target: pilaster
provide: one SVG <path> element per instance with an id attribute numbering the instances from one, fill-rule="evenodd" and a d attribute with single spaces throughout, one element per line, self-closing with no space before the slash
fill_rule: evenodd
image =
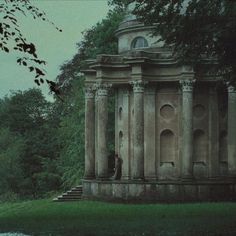
<path id="1" fill-rule="evenodd" d="M 236 177 L 236 120 L 235 122 L 236 116 L 236 90 L 235 86 L 227 84 L 228 92 L 228 173 L 229 177 Z"/>
<path id="2" fill-rule="evenodd" d="M 152 180 L 152 181 L 157 179 L 157 151 L 156 132 L 157 122 L 156 113 L 157 115 L 156 108 L 156 88 L 155 86 L 151 86 L 146 89 L 144 99 L 144 175 L 146 180 Z"/>
<path id="3" fill-rule="evenodd" d="M 213 179 L 218 178 L 220 174 L 220 169 L 219 162 L 220 164 L 219 155 L 219 121 L 218 100 L 217 87 L 214 83 L 214 85 L 210 86 L 209 91 L 209 177 Z"/>

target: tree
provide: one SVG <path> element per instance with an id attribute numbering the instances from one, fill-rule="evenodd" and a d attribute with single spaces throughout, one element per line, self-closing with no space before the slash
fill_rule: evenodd
<path id="1" fill-rule="evenodd" d="M 0 3 L 0 49 L 4 52 L 9 53 L 13 51 L 19 51 L 22 55 L 17 60 L 17 64 L 27 67 L 30 72 L 34 73 L 35 81 L 37 85 L 44 83 L 44 77 L 46 72 L 42 67 L 47 63 L 42 59 L 38 58 L 37 50 L 34 43 L 28 41 L 22 33 L 19 25 L 18 18 L 20 14 L 27 15 L 31 15 L 35 19 L 40 19 L 44 21 L 51 23 L 58 31 L 62 31 L 53 24 L 55 23 L 49 21 L 45 13 L 38 8 L 33 5 L 29 0 L 5 0 Z M 49 86 L 51 81 L 47 81 Z"/>
<path id="2" fill-rule="evenodd" d="M 131 0 L 129 1 L 125 0 L 121 1 L 113 0 L 109 3 L 120 6 L 120 5 L 124 6 L 132 2 L 135 6 L 133 13 L 138 16 L 138 19 L 148 25 L 154 25 L 153 35 L 161 35 L 162 39 L 168 47 L 172 47 L 175 56 L 180 60 L 186 63 L 190 63 L 194 66 L 201 64 L 204 60 L 209 59 L 213 61 L 216 60 L 218 65 L 216 69 L 218 73 L 222 74 L 224 78 L 232 82 L 236 82 L 236 49 L 235 45 L 236 37 L 236 6 L 235 1 L 209 0 L 208 1 L 202 0 Z"/>
<path id="3" fill-rule="evenodd" d="M 1 121 L 0 128 L 4 131 L 1 135 L 4 139 L 6 143 L 10 136 L 17 137 L 24 143 L 24 148 L 22 152 L 18 151 L 18 142 L 14 140 L 7 145 L 0 145 L 0 153 L 6 162 L 18 166 L 19 163 L 23 179 L 21 179 L 20 190 L 19 194 L 22 196 L 30 196 L 37 197 L 45 192 L 55 190 L 60 187 L 61 179 L 57 167 L 57 159 L 59 156 L 60 149 L 58 141 L 57 132 L 59 124 L 58 119 L 54 113 L 54 107 L 50 102 L 46 101 L 39 89 L 30 89 L 23 92 L 20 91 L 12 93 L 10 96 L 0 100 L 0 117 Z M 5 129 L 7 129 L 8 136 L 3 134 L 6 133 Z M 15 164 L 12 163 L 11 160 L 16 160 Z M 8 147 L 6 152 L 4 147 Z M 14 172 L 10 173 L 14 176 Z M 0 178 L 0 186 L 2 180 Z"/>
<path id="4" fill-rule="evenodd" d="M 9 196 L 19 195 L 21 188 L 21 183 L 23 180 L 23 174 L 21 166 L 21 159 L 24 154 L 25 146 L 24 139 L 19 135 L 17 135 L 9 130 L 8 128 L 0 128 L 0 163 L 1 161 L 0 170 L 0 195 Z"/>

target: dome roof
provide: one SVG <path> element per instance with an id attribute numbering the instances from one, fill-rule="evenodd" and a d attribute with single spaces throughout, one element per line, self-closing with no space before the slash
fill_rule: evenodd
<path id="1" fill-rule="evenodd" d="M 126 14 L 123 21 L 121 22 L 117 31 L 116 30 L 116 35 L 118 38 L 118 52 L 120 53 L 124 53 L 128 52 L 132 50 L 148 50 L 148 48 L 158 47 L 162 46 L 162 42 L 161 44 L 157 42 L 158 38 L 159 37 L 152 37 L 150 33 L 153 28 L 153 26 L 146 26 L 142 23 L 138 21 L 136 16 L 132 13 L 135 7 L 135 2 L 129 4 L 126 10 Z"/>

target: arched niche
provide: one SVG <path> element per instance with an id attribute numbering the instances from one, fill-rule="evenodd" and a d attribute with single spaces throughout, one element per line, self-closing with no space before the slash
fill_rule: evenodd
<path id="1" fill-rule="evenodd" d="M 208 147 L 207 137 L 204 131 L 199 129 L 194 131 L 193 146 L 193 158 L 194 162 L 206 162 L 207 159 Z"/>
<path id="2" fill-rule="evenodd" d="M 227 152 L 228 154 L 227 147 L 227 133 L 225 130 L 221 132 L 219 138 L 219 158 L 221 162 L 223 162 L 227 161 L 227 154 L 228 156 Z"/>
<path id="3" fill-rule="evenodd" d="M 171 130 L 167 129 L 163 131 L 162 131 L 160 135 L 160 159 L 161 163 L 169 162 L 174 163 L 175 159 L 175 136 L 174 134 Z"/>
<path id="4" fill-rule="evenodd" d="M 148 47 L 148 44 L 147 40 L 143 37 L 139 36 L 139 37 L 134 38 L 131 44 L 131 49 L 145 48 Z"/>

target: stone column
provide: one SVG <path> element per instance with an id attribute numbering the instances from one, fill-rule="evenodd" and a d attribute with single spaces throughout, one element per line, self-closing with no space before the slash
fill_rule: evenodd
<path id="1" fill-rule="evenodd" d="M 106 179 L 108 176 L 108 158 L 107 141 L 108 143 L 107 136 L 108 115 L 108 90 L 111 86 L 107 84 L 97 84 L 96 89 L 97 87 L 97 154 L 97 166 L 98 170 L 97 171 L 97 177 L 100 179 Z"/>
<path id="2" fill-rule="evenodd" d="M 186 80 L 181 80 L 180 82 L 182 89 L 182 164 L 181 162 L 182 168 L 182 178 L 185 179 L 192 178 L 193 172 L 193 159 L 192 161 L 193 155 L 193 105 L 193 86 L 195 81 L 191 79 L 184 79 Z"/>
<path id="3" fill-rule="evenodd" d="M 97 141 L 98 137 L 97 132 L 98 134 L 97 129 L 98 129 L 97 126 L 98 128 L 97 121 L 98 120 L 97 117 L 98 112 L 97 99 L 97 92 L 96 90 L 95 97 L 95 175 L 97 178 L 98 174 L 98 168 L 97 153 L 98 153 L 97 150 L 98 146 L 97 143 L 98 143 Z"/>
<path id="4" fill-rule="evenodd" d="M 132 81 L 131 83 L 133 87 L 134 98 L 133 99 L 134 113 L 134 117 L 133 122 L 134 120 L 133 129 L 133 140 L 134 156 L 132 170 L 132 178 L 135 179 L 140 180 L 144 178 L 144 105 L 144 87 L 145 83 L 143 81 L 139 80 L 137 81 Z"/>
<path id="5" fill-rule="evenodd" d="M 236 177 L 236 90 L 235 86 L 229 85 L 228 86 L 228 173 L 230 177 Z"/>
<path id="6" fill-rule="evenodd" d="M 85 87 L 85 171 L 84 178 L 87 179 L 93 179 L 95 176 L 95 119 L 94 92 L 91 87 L 87 87 L 86 89 Z"/>
<path id="7" fill-rule="evenodd" d="M 220 168 L 219 163 L 220 162 L 219 157 L 219 119 L 218 102 L 217 85 L 213 84 L 215 85 L 210 86 L 209 91 L 209 177 L 213 179 L 218 178 L 220 171 L 219 173 Z"/>
<path id="8" fill-rule="evenodd" d="M 122 168 L 122 179 L 126 180 L 130 178 L 130 171 L 129 173 L 130 167 L 130 125 L 129 127 L 130 119 L 129 107 L 130 101 L 130 92 L 127 88 L 123 88 L 125 89 L 122 89 L 123 101 L 123 107 L 121 121 L 121 125 L 123 133 L 122 142 L 122 146 L 120 146 L 120 154 L 123 161 Z"/>

